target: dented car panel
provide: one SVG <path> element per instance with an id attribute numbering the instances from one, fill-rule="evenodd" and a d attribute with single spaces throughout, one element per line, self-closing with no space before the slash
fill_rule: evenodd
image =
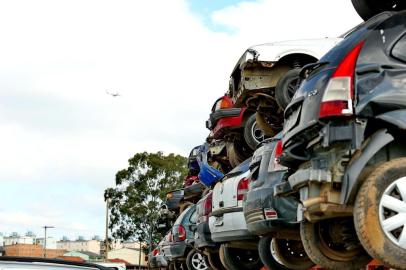
<path id="1" fill-rule="evenodd" d="M 314 221 L 326 218 L 352 215 L 351 207 L 363 178 L 371 167 L 404 154 L 404 146 L 393 144 L 402 129 L 406 128 L 406 61 L 399 58 L 399 50 L 406 52 L 406 19 L 405 12 L 386 12 L 357 27 L 349 36 L 324 56 L 320 61 L 321 65 L 314 70 L 310 70 L 285 112 L 284 137 L 284 153 L 282 159 L 285 165 L 298 166 L 298 170 L 289 177 L 288 181 L 291 188 L 299 193 L 302 204 L 301 211 L 308 220 Z M 353 112 L 350 116 L 320 119 L 320 111 L 323 96 L 334 73 L 345 57 L 358 46 L 361 48 L 355 62 Z"/>
<path id="2" fill-rule="evenodd" d="M 245 198 L 243 208 L 248 230 L 253 234 L 262 235 L 290 230 L 297 228 L 296 219 L 297 208 L 299 203 L 294 197 L 281 197 L 275 196 L 274 188 L 286 180 L 287 172 L 287 167 L 281 170 L 277 169 L 273 166 L 275 158 L 275 150 L 277 142 L 281 140 L 281 133 L 271 140 L 265 141 L 261 147 L 255 152 L 250 166 L 250 182 L 249 190 Z"/>
<path id="3" fill-rule="evenodd" d="M 279 79 L 283 75 L 293 67 L 283 64 L 277 62 L 286 56 L 298 54 L 309 56 L 317 60 L 321 57 L 330 49 L 343 39 L 341 38 L 326 38 L 322 39 L 318 39 L 298 40 L 268 43 L 251 47 L 245 51 L 233 69 L 230 79 L 230 87 L 231 95 L 236 106 L 242 106 L 244 102 L 243 92 L 261 92 L 275 87 Z"/>

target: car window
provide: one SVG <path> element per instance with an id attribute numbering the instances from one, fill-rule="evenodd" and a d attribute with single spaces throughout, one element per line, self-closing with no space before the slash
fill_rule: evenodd
<path id="1" fill-rule="evenodd" d="M 392 49 L 392 53 L 391 51 L 393 57 L 401 61 L 406 62 L 406 34 L 405 34 L 397 41 Z"/>

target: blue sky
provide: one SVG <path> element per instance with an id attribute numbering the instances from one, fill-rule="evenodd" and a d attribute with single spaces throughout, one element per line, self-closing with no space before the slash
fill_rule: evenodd
<path id="1" fill-rule="evenodd" d="M 213 22 L 212 17 L 211 18 L 213 12 L 231 6 L 235 5 L 243 1 L 233 0 L 187 0 L 188 4 L 192 12 L 198 16 L 204 23 L 208 27 L 214 31 L 220 32 L 233 33 L 235 29 L 233 29 L 224 25 Z M 255 2 L 255 0 L 247 0 L 243 2 Z"/>
<path id="2" fill-rule="evenodd" d="M 0 72 L 0 221 L 0 232 L 9 233 L 16 231 L 22 234 L 29 230 L 41 236 L 43 225 L 56 226 L 49 233 L 58 238 L 66 235 L 73 239 L 82 234 L 88 238 L 96 234 L 103 235 L 105 206 L 103 200 L 103 189 L 113 186 L 115 173 L 127 165 L 127 160 L 137 152 L 143 151 L 188 154 L 191 148 L 203 142 L 208 134 L 205 125 L 212 103 L 227 90 L 229 75 L 236 62 L 247 47 L 256 44 L 289 39 L 331 37 L 337 36 L 360 22 L 349 1 L 297 0 L 220 1 L 192 0 L 159 0 L 139 1 L 77 0 L 65 1 L 43 0 L 16 0 L 0 2 Z M 121 98 L 112 98 L 105 91 L 120 92 Z"/>

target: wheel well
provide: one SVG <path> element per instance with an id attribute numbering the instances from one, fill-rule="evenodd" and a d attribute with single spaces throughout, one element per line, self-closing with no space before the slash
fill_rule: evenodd
<path id="1" fill-rule="evenodd" d="M 316 62 L 319 60 L 315 57 L 307 54 L 301 53 L 295 53 L 293 54 L 289 54 L 282 57 L 278 62 L 279 65 L 286 65 L 290 67 L 291 68 L 302 67 L 307 64 Z"/>

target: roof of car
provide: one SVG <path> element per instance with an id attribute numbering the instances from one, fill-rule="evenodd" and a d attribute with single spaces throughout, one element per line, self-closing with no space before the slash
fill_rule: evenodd
<path id="1" fill-rule="evenodd" d="M 0 256 L 0 265 L 2 262 L 13 263 L 20 263 L 25 264 L 29 263 L 42 264 L 40 263 L 47 264 L 51 264 L 63 266 L 74 266 L 86 268 L 95 268 L 101 270 L 110 270 L 110 269 L 99 265 L 88 263 L 72 261 L 68 261 L 59 259 L 39 258 L 35 257 L 24 257 L 4 256 Z"/>

